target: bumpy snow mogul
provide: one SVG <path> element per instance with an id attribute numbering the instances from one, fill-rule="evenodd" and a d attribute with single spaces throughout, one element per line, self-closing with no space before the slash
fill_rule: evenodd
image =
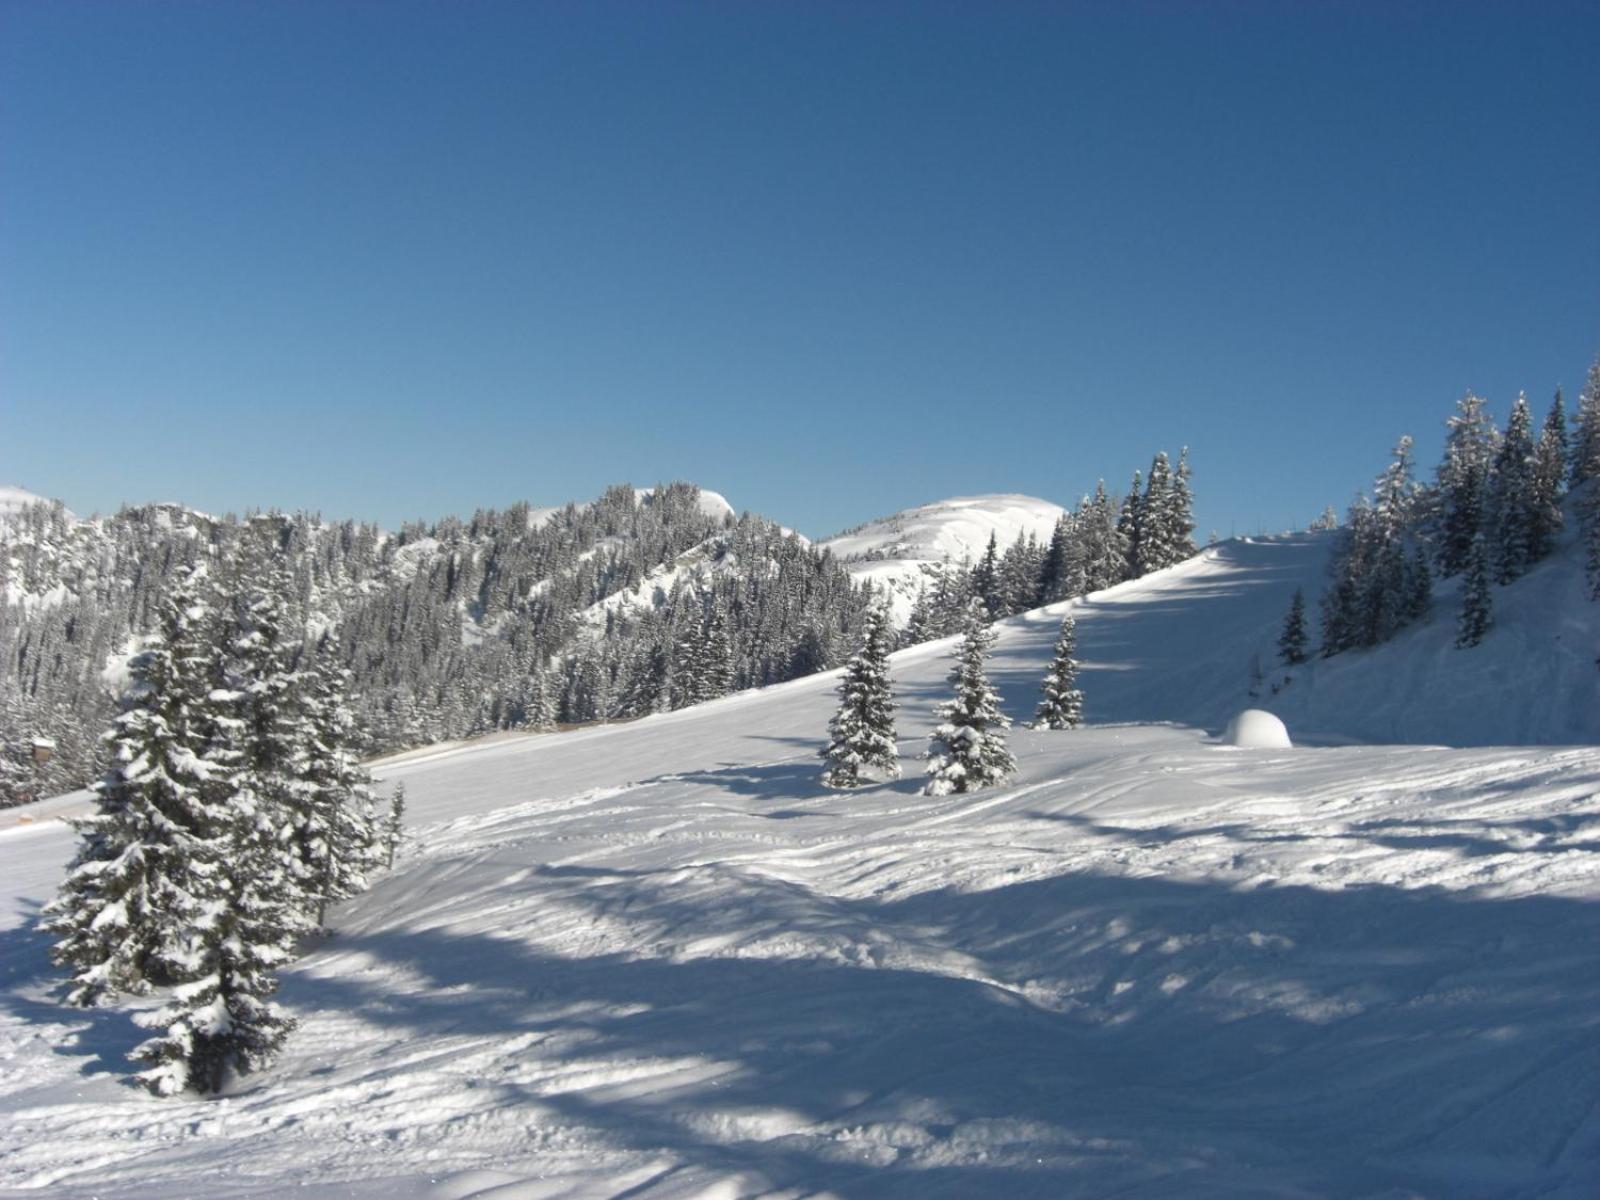
<path id="1" fill-rule="evenodd" d="M 1293 748 L 1286 726 L 1281 719 L 1269 712 L 1258 709 L 1248 709 L 1239 713 L 1229 724 L 1223 738 L 1224 745 L 1245 748 L 1282 749 Z"/>
<path id="2" fill-rule="evenodd" d="M 950 681 L 957 691 L 954 699 L 944 702 L 935 713 L 939 721 L 930 738 L 928 754 L 928 781 L 923 790 L 929 796 L 962 793 L 1003 783 L 1016 773 L 1016 763 L 1003 734 L 1011 722 L 999 709 L 999 697 L 985 675 L 984 662 L 994 644 L 996 636 L 982 601 L 974 598 L 969 605 L 965 633 Z"/>

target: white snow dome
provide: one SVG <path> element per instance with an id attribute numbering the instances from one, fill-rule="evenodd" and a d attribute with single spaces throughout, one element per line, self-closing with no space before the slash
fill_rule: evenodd
<path id="1" fill-rule="evenodd" d="M 1267 711 L 1256 709 L 1248 709 L 1239 713 L 1229 724 L 1222 738 L 1224 744 L 1237 747 L 1279 749 L 1292 748 L 1292 743 L 1285 725 L 1278 717 Z"/>

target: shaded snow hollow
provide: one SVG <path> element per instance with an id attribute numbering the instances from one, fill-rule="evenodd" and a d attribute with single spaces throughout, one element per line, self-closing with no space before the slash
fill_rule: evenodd
<path id="1" fill-rule="evenodd" d="M 1296 585 L 1315 595 L 1327 547 L 1306 538 L 1224 544 L 1195 561 L 1076 603 L 1089 727 L 1075 732 L 1013 731 L 1021 771 L 1012 785 L 969 796 L 920 797 L 917 778 L 835 794 L 815 781 L 836 675 L 808 679 L 623 726 L 422 751 L 383 767 L 385 782 L 405 781 L 417 827 L 395 871 L 335 913 L 333 932 L 286 975 L 282 999 L 303 1021 L 282 1062 L 221 1100 L 158 1101 L 121 1084 L 124 1054 L 142 1035 L 122 1008 L 78 1013 L 52 1003 L 45 945 L 27 924 L 59 878 L 71 839 L 55 822 L 0 835 L 0 1189 L 55 1196 L 277 1196 L 430 1197 L 950 1196 L 1219 1198 L 1304 1196 L 1591 1197 L 1600 1192 L 1600 1057 L 1592 1016 L 1600 1007 L 1600 751 L 1592 747 L 1416 746 L 1399 739 L 1480 743 L 1529 731 L 1553 742 L 1598 711 L 1563 671 L 1566 642 L 1597 634 L 1591 608 L 1563 608 L 1573 624 L 1539 633 L 1532 616 L 1564 597 L 1572 564 L 1553 561 L 1497 597 L 1502 624 L 1479 651 L 1442 653 L 1450 611 L 1388 650 L 1315 663 L 1262 701 L 1295 728 L 1301 749 L 1231 754 L 1209 740 L 1247 701 L 1251 659 L 1270 645 Z M 1002 623 L 993 676 L 1014 719 L 1029 715 L 1064 605 Z M 903 751 L 920 750 L 949 668 L 950 642 L 895 655 Z M 1572 718 L 1534 692 L 1561 687 Z"/>

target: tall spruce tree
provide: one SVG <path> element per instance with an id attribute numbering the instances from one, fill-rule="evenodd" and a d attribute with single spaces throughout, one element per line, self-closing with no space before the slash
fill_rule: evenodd
<path id="1" fill-rule="evenodd" d="M 1297 588 L 1293 596 L 1278 643 L 1279 658 L 1285 664 L 1291 666 L 1304 664 L 1308 659 L 1308 637 L 1303 589 Z"/>
<path id="2" fill-rule="evenodd" d="M 1004 737 L 1010 722 L 999 709 L 999 698 L 987 679 L 984 664 L 996 638 L 983 603 L 975 598 L 968 607 L 963 638 L 950 680 L 956 692 L 953 699 L 941 703 L 935 713 L 938 722 L 929 740 L 926 794 L 934 796 L 968 792 L 1004 782 L 1013 775 L 1017 766 Z"/>
<path id="3" fill-rule="evenodd" d="M 144 1066 L 138 1077 L 153 1091 L 164 1096 L 183 1090 L 218 1092 L 235 1073 L 248 1073 L 268 1064 L 295 1022 L 269 1000 L 277 988 L 276 970 L 294 958 L 300 939 L 310 932 L 319 879 L 311 873 L 317 833 L 311 788 L 305 778 L 309 741 L 299 694 L 304 680 L 290 669 L 282 602 L 286 574 L 270 555 L 272 529 L 263 524 L 238 565 L 230 635 L 218 640 L 229 657 L 222 672 L 226 685 L 211 691 L 213 737 L 208 756 L 219 765 L 202 790 L 213 845 L 225 849 L 209 874 L 201 913 L 189 926 L 166 980 L 174 985 L 168 1005 L 137 1020 L 157 1033 L 129 1055 Z"/>
<path id="4" fill-rule="evenodd" d="M 1075 531 L 1077 522 L 1072 514 L 1064 512 L 1055 523 L 1041 570 L 1041 598 L 1043 603 L 1053 603 L 1077 595 L 1081 586 L 1082 566 L 1077 551 Z"/>
<path id="5" fill-rule="evenodd" d="M 1600 601 L 1600 484 L 1591 482 L 1578 506 L 1580 537 L 1584 549 L 1586 575 L 1590 600 Z"/>
<path id="6" fill-rule="evenodd" d="M 1461 606 L 1458 621 L 1458 630 L 1455 644 L 1457 648 L 1468 648 L 1479 645 L 1492 622 L 1492 600 L 1490 586 L 1488 551 L 1485 538 L 1481 536 L 1474 540 L 1463 582 Z"/>
<path id="7" fill-rule="evenodd" d="M 304 760 L 307 817 L 305 857 L 314 891 L 317 925 L 324 925 L 328 903 L 360 894 L 382 857 L 380 831 L 373 805 L 371 776 L 359 759 L 355 721 L 347 699 L 350 673 L 325 655 L 319 658 L 308 673 L 307 730 L 310 740 Z"/>
<path id="8" fill-rule="evenodd" d="M 1569 486 L 1574 490 L 1589 480 L 1600 477 L 1600 356 L 1591 366 L 1579 399 L 1569 465 Z"/>
<path id="9" fill-rule="evenodd" d="M 984 553 L 971 575 L 971 594 L 982 601 L 991 620 L 1002 614 L 1003 605 L 999 565 L 999 555 L 996 534 L 992 531 Z"/>
<path id="10" fill-rule="evenodd" d="M 840 704 L 830 723 L 830 744 L 820 753 L 827 764 L 822 775 L 823 785 L 832 788 L 853 788 L 871 780 L 898 779 L 900 772 L 888 659 L 893 646 L 893 634 L 886 606 L 876 602 L 868 611 L 860 649 L 848 662 L 839 685 Z"/>
<path id="11" fill-rule="evenodd" d="M 1536 563 L 1549 555 L 1564 524 L 1561 502 L 1565 492 L 1567 434 L 1563 394 L 1558 387 L 1544 422 L 1534 453 L 1532 485 L 1533 489 L 1530 537 L 1530 555 Z"/>
<path id="12" fill-rule="evenodd" d="M 276 970 L 296 957 L 298 941 L 312 929 L 302 904 L 303 896 L 292 885 L 284 845 L 274 818 L 257 806 L 251 792 L 240 789 L 229 799 L 228 810 L 233 816 L 225 878 L 212 895 L 207 915 L 192 927 L 183 958 L 185 971 L 165 1008 L 136 1018 L 141 1026 L 160 1032 L 134 1049 L 130 1057 L 146 1066 L 138 1076 L 157 1095 L 170 1095 L 185 1089 L 206 1093 L 220 1091 L 233 1076 L 267 1067 L 297 1022 L 269 999 L 278 989 Z"/>
<path id="13" fill-rule="evenodd" d="M 162 606 L 159 629 L 130 663 L 130 681 L 111 735 L 115 765 L 96 787 L 95 812 L 74 824 L 80 835 L 79 849 L 57 897 L 45 910 L 44 927 L 57 937 L 53 959 L 73 972 L 67 1002 L 89 1007 L 123 992 L 141 993 L 177 977 L 189 927 L 201 920 L 214 891 L 219 861 L 225 854 L 205 793 L 223 768 L 212 753 L 214 631 L 203 565 L 183 572 Z"/>
<path id="14" fill-rule="evenodd" d="M 1140 471 L 1135 470 L 1128 493 L 1123 497 L 1115 526 L 1116 536 L 1124 560 L 1117 582 L 1138 577 L 1143 556 L 1141 544 L 1143 536 L 1144 510 L 1144 497 L 1143 478 Z"/>
<path id="15" fill-rule="evenodd" d="M 1436 512 L 1435 523 L 1436 565 L 1442 577 L 1454 576 L 1465 569 L 1476 537 L 1484 525 L 1484 512 L 1498 434 L 1482 398 L 1470 393 L 1457 402 L 1455 415 L 1446 422 L 1449 430 L 1442 459 L 1436 473 Z"/>
<path id="16" fill-rule="evenodd" d="M 1189 447 L 1182 446 L 1173 479 L 1170 524 L 1170 532 L 1174 556 L 1173 563 L 1185 561 L 1198 551 L 1193 536 L 1195 525 L 1193 510 L 1194 497 L 1191 482 L 1192 472 L 1189 462 Z"/>
<path id="17" fill-rule="evenodd" d="M 1534 562 L 1536 530 L 1539 523 L 1538 504 L 1535 483 L 1535 450 L 1531 428 L 1531 417 L 1525 396 L 1520 395 L 1512 408 L 1496 457 L 1488 495 L 1487 513 L 1491 544 L 1491 572 L 1495 583 L 1508 584 L 1523 575 Z"/>
<path id="18" fill-rule="evenodd" d="M 1037 729 L 1063 730 L 1077 728 L 1083 721 L 1083 695 L 1076 685 L 1078 666 L 1076 656 L 1075 619 L 1069 611 L 1063 619 L 1050 666 L 1041 684 L 1042 698 L 1030 727 Z"/>
<path id="19" fill-rule="evenodd" d="M 1152 461 L 1143 501 L 1139 508 L 1139 516 L 1134 575 L 1139 576 L 1168 567 L 1181 560 L 1178 542 L 1176 500 L 1170 464 L 1165 451 L 1158 451 Z"/>
<path id="20" fill-rule="evenodd" d="M 310 913 L 318 902 L 322 868 L 315 848 L 319 838 L 306 760 L 313 741 L 307 709 L 307 680 L 296 667 L 303 648 L 286 600 L 295 590 L 281 548 L 281 523 L 271 517 L 255 518 L 240 545 L 234 565 L 231 625 L 226 636 L 228 700 L 233 702 L 226 741 L 236 758 L 237 785 L 244 806 L 251 811 L 252 837 L 275 839 L 284 859 L 285 885 L 295 893 L 300 907 Z"/>

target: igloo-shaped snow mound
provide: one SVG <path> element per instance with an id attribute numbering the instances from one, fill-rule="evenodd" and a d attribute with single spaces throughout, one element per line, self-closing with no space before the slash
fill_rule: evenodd
<path id="1" fill-rule="evenodd" d="M 1223 744 L 1239 747 L 1254 748 L 1292 748 L 1292 743 L 1285 725 L 1278 717 L 1267 711 L 1256 709 L 1248 709 L 1240 712 L 1229 724 L 1222 738 Z"/>

